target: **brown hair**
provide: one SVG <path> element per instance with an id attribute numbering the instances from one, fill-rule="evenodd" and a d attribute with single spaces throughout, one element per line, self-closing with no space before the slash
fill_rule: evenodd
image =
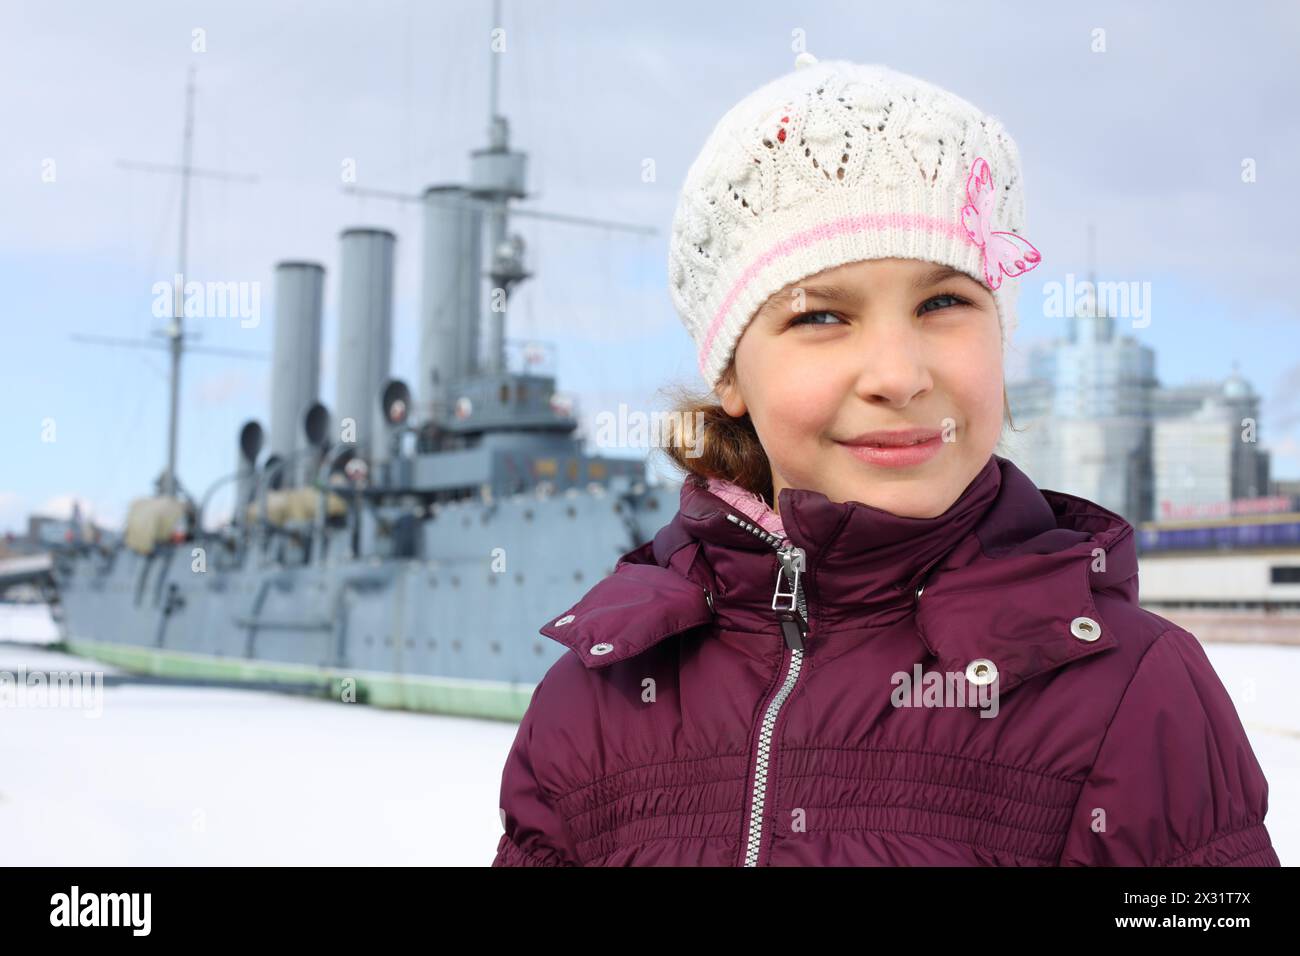
<path id="1" fill-rule="evenodd" d="M 716 392 L 701 393 L 689 387 L 678 385 L 663 390 L 672 396 L 662 450 L 671 463 L 687 477 L 693 476 L 703 481 L 714 478 L 732 481 L 748 491 L 761 496 L 770 507 L 774 506 L 770 461 L 760 441 L 749 414 L 734 418 L 714 398 Z M 1004 383 L 1004 426 L 1016 431 Z M 719 383 L 734 381 L 735 365 L 734 355 Z M 687 454 L 698 449 L 698 455 Z"/>

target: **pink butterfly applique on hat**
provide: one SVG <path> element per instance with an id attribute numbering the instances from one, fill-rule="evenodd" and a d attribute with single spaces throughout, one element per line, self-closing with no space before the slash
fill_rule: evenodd
<path id="1" fill-rule="evenodd" d="M 983 269 L 986 280 L 991 289 L 999 289 L 1003 276 L 1016 277 L 1036 267 L 1042 259 L 1040 253 L 1032 244 L 1016 233 L 993 230 L 992 215 L 996 193 L 989 164 L 982 157 L 975 160 L 967 182 L 967 203 L 962 210 L 962 223 L 973 242 L 983 250 Z"/>

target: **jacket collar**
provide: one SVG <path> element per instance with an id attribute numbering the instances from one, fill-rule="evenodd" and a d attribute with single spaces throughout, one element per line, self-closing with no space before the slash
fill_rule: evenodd
<path id="1" fill-rule="evenodd" d="M 929 518 L 902 517 L 858 501 L 832 502 L 825 494 L 811 490 L 784 488 L 779 494 L 779 511 L 788 540 L 805 551 L 806 571 L 800 576 L 813 629 L 827 631 L 887 623 L 911 613 L 912 591 L 921 575 L 965 538 L 988 512 L 999 492 L 1003 474 L 992 456 L 944 514 Z M 779 630 L 771 604 L 778 576 L 774 547 L 750 530 L 727 519 L 727 513 L 740 514 L 690 479 L 682 487 L 679 518 L 687 532 L 700 542 L 705 562 L 718 580 L 716 606 L 722 626 L 745 631 Z"/>
<path id="2" fill-rule="evenodd" d="M 823 635 L 882 626 L 914 614 L 918 637 L 943 671 L 964 673 L 979 661 L 993 662 L 1001 691 L 1074 660 L 1115 647 L 1118 637 L 1098 613 L 1093 594 L 1105 589 L 1132 603 L 1137 599 L 1137 563 L 1133 529 L 1123 518 L 1086 499 L 1038 488 L 1014 463 L 995 454 L 948 511 L 934 519 L 903 518 L 858 502 L 833 503 L 823 493 L 783 488 L 779 502 L 787 533 L 807 554 L 808 570 L 802 577 L 812 628 L 807 639 L 810 647 Z M 635 656 L 665 638 L 708 623 L 733 630 L 779 634 L 771 603 L 778 565 L 773 547 L 726 517 L 746 517 L 689 476 L 681 486 L 679 512 L 652 540 L 620 557 L 613 574 L 599 582 L 576 604 L 539 631 L 573 649 L 590 669 Z"/>

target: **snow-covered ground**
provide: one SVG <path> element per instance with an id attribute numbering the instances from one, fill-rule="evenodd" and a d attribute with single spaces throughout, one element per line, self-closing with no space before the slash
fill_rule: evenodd
<path id="1" fill-rule="evenodd" d="M 58 640 L 57 624 L 52 620 L 47 604 L 16 604 L 0 603 L 0 640 L 41 644 Z"/>
<path id="2" fill-rule="evenodd" d="M 103 687 L 99 717 L 90 698 L 78 708 L 4 707 L 0 720 L 0 862 L 18 865 L 213 865 L 260 864 L 485 865 L 491 862 L 501 830 L 498 808 L 500 774 L 516 729 L 510 723 L 399 712 L 256 691 L 129 684 Z M 1270 784 L 1269 832 L 1284 866 L 1300 861 L 1300 704 L 1294 691 L 1300 671 L 1300 648 L 1207 644 L 1207 653 L 1233 698 Z M 24 639 L 27 645 L 0 645 L 0 671 L 100 671 L 110 676 L 114 669 L 42 648 L 55 635 L 44 609 L 0 605 L 0 640 Z"/>
<path id="3" fill-rule="evenodd" d="M 511 723 L 410 713 L 266 692 L 127 684 L 102 687 L 102 716 L 93 718 L 88 693 L 81 708 L 5 707 L 0 717 L 0 862 L 17 865 L 486 865 L 491 863 L 502 828 L 498 811 L 500 776 L 516 727 Z M 47 651 L 35 643 L 25 646 L 0 645 L 0 671 L 116 671 L 105 665 Z M 12 609 L 0 607 L 0 640 L 14 633 Z M 18 626 L 31 641 L 41 637 L 40 628 L 27 619 Z"/>

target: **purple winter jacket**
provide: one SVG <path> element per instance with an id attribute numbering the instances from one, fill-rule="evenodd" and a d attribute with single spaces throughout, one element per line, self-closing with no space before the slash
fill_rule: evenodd
<path id="1" fill-rule="evenodd" d="M 679 512 L 652 540 L 621 557 L 614 571 L 540 632 L 570 647 L 535 688 L 504 768 L 500 800 L 505 826 L 493 866 L 993 865 L 1280 866 L 1265 826 L 1268 786 L 1231 701 L 1195 636 L 1137 604 L 1138 572 L 1133 529 L 1124 519 L 1083 498 L 1037 488 L 1013 463 L 995 454 L 947 512 L 935 518 L 904 518 L 859 502 L 836 503 L 814 490 L 782 489 L 778 506 L 788 541 L 775 537 L 691 476 L 682 484 Z"/>

